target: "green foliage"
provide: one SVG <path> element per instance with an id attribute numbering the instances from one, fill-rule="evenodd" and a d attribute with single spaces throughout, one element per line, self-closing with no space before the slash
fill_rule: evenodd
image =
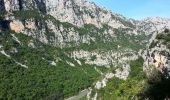
<path id="1" fill-rule="evenodd" d="M 158 42 L 154 41 L 150 44 L 149 48 L 152 48 L 156 46 Z"/>
<path id="2" fill-rule="evenodd" d="M 129 21 L 124 18 L 122 18 L 112 14 L 112 18 L 117 20 L 121 22 L 123 25 L 128 26 L 132 28 L 135 28 L 135 26 Z"/>
<path id="3" fill-rule="evenodd" d="M 165 33 L 169 33 L 170 32 L 169 29 L 165 29 L 164 32 Z"/>
<path id="4" fill-rule="evenodd" d="M 98 94 L 100 99 L 103 100 L 117 100 L 115 99 L 117 98 L 112 96 L 115 95 L 115 89 L 116 91 L 119 87 L 121 83 L 122 84 L 124 81 L 117 78 L 112 78 L 114 79 L 109 80 L 109 82 L 108 82 L 106 87 L 100 90 Z"/>
<path id="5" fill-rule="evenodd" d="M 123 51 L 127 49 L 132 49 L 130 50 L 138 51 L 140 49 L 144 48 L 146 43 L 147 43 L 148 38 L 143 34 L 136 35 L 132 34 L 127 34 L 127 30 L 123 29 L 115 29 L 113 30 L 115 34 L 116 37 L 114 38 L 110 36 L 107 37 L 103 35 L 103 32 L 108 30 L 106 29 L 110 27 L 106 25 L 101 29 L 99 29 L 94 26 L 89 24 L 90 25 L 85 25 L 85 28 L 82 28 L 78 29 L 80 35 L 90 35 L 90 36 L 95 38 L 95 41 L 91 40 L 90 43 L 82 43 L 78 45 L 73 45 L 70 47 L 63 48 L 67 51 L 76 50 L 84 49 L 83 50 L 91 51 L 95 50 L 104 51 L 112 50 L 113 51 Z M 118 50 L 118 46 L 119 44 L 120 48 Z M 145 42 L 140 42 L 143 41 Z"/>
<path id="6" fill-rule="evenodd" d="M 44 14 L 46 13 L 46 4 L 40 1 L 36 1 L 37 5 L 39 10 Z"/>
<path id="7" fill-rule="evenodd" d="M 81 40 L 79 44 L 78 44 L 74 41 L 66 44 L 71 45 L 63 49 L 66 51 L 79 50 L 81 49 L 90 51 L 95 50 L 99 50 L 103 51 L 108 50 L 117 50 L 118 45 L 122 47 L 118 49 L 121 50 L 119 51 L 127 49 L 138 50 L 144 47 L 144 44 L 146 44 L 148 39 L 147 38 L 144 34 L 134 35 L 133 34 L 131 35 L 127 34 L 128 29 L 115 29 L 113 30 L 115 34 L 116 37 L 115 38 L 110 36 L 105 36 L 103 33 L 108 30 L 112 28 L 107 25 L 103 25 L 103 28 L 98 29 L 95 25 L 89 24 L 85 24 L 84 27 L 79 28 L 67 22 L 61 22 L 52 17 L 53 16 L 47 15 L 49 16 L 45 16 L 45 19 L 50 19 L 56 26 L 60 27 L 61 24 L 64 28 L 66 32 L 67 32 L 69 28 L 74 28 L 74 30 L 78 32 L 81 37 L 90 37 L 94 38 L 94 40 L 92 39 L 91 38 L 89 43 L 81 43 Z M 50 37 L 50 34 L 54 34 L 55 33 L 50 33 L 50 31 L 47 31 L 47 36 Z M 141 41 L 146 41 L 142 43 L 141 42 Z"/>
<path id="8" fill-rule="evenodd" d="M 81 43 L 77 45 L 73 42 L 67 43 L 72 45 L 71 47 L 67 47 L 63 49 L 57 48 L 44 44 L 33 38 L 22 34 L 15 34 L 15 36 L 21 41 L 21 45 L 13 39 L 10 31 L 2 31 L 0 34 L 0 42 L 3 46 L 3 48 L 12 58 L 8 58 L 1 54 L 0 57 L 0 74 L 0 99 L 62 99 L 71 96 L 86 88 L 90 87 L 93 83 L 98 78 L 99 74 L 95 71 L 94 67 L 86 64 L 82 62 L 82 66 L 78 65 L 75 60 L 67 56 L 65 52 L 69 52 L 73 50 L 79 50 L 81 49 L 89 51 L 94 50 L 99 50 L 104 51 L 113 50 L 118 51 L 118 45 L 120 46 L 119 51 L 127 49 L 139 50 L 144 45 L 139 41 L 146 40 L 146 36 L 142 35 L 132 35 L 126 34 L 128 30 L 124 29 L 116 29 L 112 31 L 115 33 L 115 38 L 111 37 L 108 33 L 108 36 L 104 36 L 103 33 L 111 28 L 109 26 L 105 25 L 100 29 L 90 24 L 85 25 L 81 29 L 69 23 L 65 22 L 61 22 L 55 19 L 51 15 L 45 16 L 38 12 L 29 10 L 27 11 L 18 11 L 14 12 L 14 16 L 18 19 L 22 20 L 23 22 L 27 19 L 33 18 L 41 24 L 45 26 L 42 26 L 46 29 L 46 33 L 48 40 L 50 40 L 50 37 L 54 35 L 47 27 L 45 20 L 50 19 L 58 28 L 61 24 L 64 27 L 65 31 L 70 28 L 74 28 L 81 36 L 87 36 L 94 37 L 95 40 L 90 39 L 90 43 Z M 133 83 L 137 83 L 138 78 L 137 72 L 141 73 L 140 63 L 133 63 L 131 65 L 137 67 L 132 67 L 136 72 L 131 71 L 131 76 L 127 81 L 123 81 L 116 78 L 109 81 L 110 85 L 103 90 L 103 94 L 106 99 L 110 97 L 116 98 L 118 97 L 123 98 L 119 95 L 127 95 L 126 99 L 132 96 L 130 95 L 137 93 L 139 89 L 138 85 L 131 86 Z M 28 66 L 28 69 L 23 68 L 15 63 L 16 61 Z M 35 44 L 36 48 L 32 48 L 28 47 L 28 44 L 31 40 Z M 72 62 L 77 66 L 71 67 L 66 61 Z M 57 62 L 56 66 L 51 65 L 49 61 L 55 61 Z M 11 52 L 12 48 L 17 48 L 17 53 Z M 108 70 L 100 67 L 98 69 L 104 72 Z M 93 55 L 92 60 L 94 60 L 97 58 Z M 129 87 L 129 86 L 134 87 L 131 90 Z M 109 90 L 113 95 L 106 91 Z M 112 90 L 116 91 L 118 92 L 113 93 Z M 121 93 L 122 90 L 126 92 Z M 41 28 L 41 26 L 36 26 Z M 48 42 L 52 43 L 52 41 Z"/>
<path id="9" fill-rule="evenodd" d="M 7 13 L 4 9 L 3 11 L 0 11 L 0 20 L 4 19 L 4 18 Z"/>
<path id="10" fill-rule="evenodd" d="M 97 60 L 96 59 L 96 55 L 95 55 L 91 57 L 91 61 Z"/>
<path id="11" fill-rule="evenodd" d="M 116 31 L 117 41 L 115 41 L 115 44 L 119 45 L 121 48 L 118 49 L 127 49 L 125 48 L 130 49 L 137 51 L 142 48 L 144 48 L 144 47 L 146 44 L 148 39 L 144 34 L 140 33 L 138 34 L 140 35 L 131 34 L 127 34 L 127 31 L 129 30 L 123 29 L 116 29 L 118 30 L 114 30 Z M 145 39 L 146 41 L 142 43 L 142 41 L 144 41 Z"/>
<path id="12" fill-rule="evenodd" d="M 43 15 L 36 11 L 32 10 L 22 10 L 20 11 L 16 11 L 15 10 L 14 15 L 17 19 L 24 20 L 32 18 L 39 19 L 43 19 L 44 18 Z"/>
<path id="13" fill-rule="evenodd" d="M 81 66 L 75 63 L 73 59 L 69 58 L 61 49 L 52 47 L 47 45 L 45 45 L 30 37 L 22 34 L 15 34 L 16 37 L 20 40 L 22 44 L 20 44 L 13 39 L 12 40 L 11 32 L 4 32 L 4 31 L 0 33 L 0 42 L 3 47 L 4 51 L 11 56 L 11 58 L 7 58 L 7 57 L 1 54 L 0 55 L 0 99 L 15 99 L 19 100 L 24 99 L 56 99 L 61 100 L 65 98 L 73 95 L 86 88 L 90 87 L 97 78 L 99 75 L 92 66 L 84 64 Z M 28 44 L 31 39 L 36 46 L 36 48 L 32 48 L 28 47 Z M 57 57 L 62 59 L 57 62 L 56 66 L 51 65 L 49 61 L 56 61 Z M 66 61 L 72 61 L 76 66 L 74 68 L 67 64 Z M 28 66 L 28 69 L 22 67 L 16 63 L 16 61 Z M 11 52 L 12 48 L 16 48 L 18 52 L 15 53 Z"/>
<path id="14" fill-rule="evenodd" d="M 74 26 L 73 25 L 67 22 L 62 22 L 62 24 L 65 28 L 69 28 Z"/>
<path id="15" fill-rule="evenodd" d="M 114 78 L 108 81 L 107 86 L 103 89 L 99 91 L 99 99 L 110 100 L 137 100 L 139 99 L 138 95 L 141 91 L 143 87 L 145 80 L 145 76 L 142 68 L 143 64 L 143 60 L 144 59 L 140 58 L 134 61 L 130 61 L 130 65 L 131 69 L 130 74 L 127 80 L 121 80 L 117 78 Z"/>
<path id="16" fill-rule="evenodd" d="M 169 32 L 166 30 L 165 29 L 166 33 L 162 33 L 158 34 L 156 38 L 162 43 L 168 47 L 170 50 L 170 32 Z"/>
<path id="17" fill-rule="evenodd" d="M 141 100 L 145 99 L 154 100 L 165 100 L 166 98 L 170 98 L 170 89 L 169 91 L 170 85 L 169 86 L 170 82 L 170 79 L 166 77 L 161 72 L 154 68 L 152 69 L 154 70 L 150 71 L 150 74 L 140 94 L 139 93 L 139 98 L 140 96 Z"/>
<path id="18" fill-rule="evenodd" d="M 130 64 L 131 70 L 129 76 L 129 78 L 140 80 L 140 79 L 144 79 L 145 77 L 143 70 L 143 63 L 144 61 L 142 57 L 140 57 L 140 58 L 134 61 L 131 61 Z"/>
<path id="19" fill-rule="evenodd" d="M 123 51 L 127 49 L 131 49 L 137 51 L 142 48 L 144 48 L 144 45 L 148 42 L 140 42 L 147 40 L 147 37 L 143 34 L 136 35 L 132 34 L 127 34 L 128 31 L 132 29 L 114 29 L 113 32 L 115 33 L 115 37 L 110 36 L 110 34 L 106 35 L 102 34 L 110 29 L 112 29 L 113 28 L 107 25 L 103 25 L 103 27 L 99 29 L 95 25 L 89 24 L 85 24 L 84 27 L 79 28 L 67 22 L 61 22 L 57 20 L 53 17 L 49 15 L 42 15 L 41 13 L 33 11 L 28 10 L 26 11 L 22 11 L 14 12 L 14 16 L 19 19 L 24 20 L 31 18 L 33 18 L 41 24 L 36 27 L 42 27 L 46 29 L 46 34 L 47 38 L 51 45 L 54 42 L 52 38 L 53 36 L 54 38 L 55 34 L 47 28 L 47 23 L 46 25 L 45 20 L 50 20 L 58 27 L 60 27 L 62 25 L 64 27 L 64 31 L 66 32 L 71 28 L 72 28 L 76 31 L 74 32 L 78 32 L 81 37 L 91 37 L 89 41 L 89 43 L 82 43 L 81 39 L 79 42 L 79 43 L 73 41 L 66 44 L 68 45 L 70 45 L 65 48 L 66 51 L 76 50 L 75 49 L 79 50 L 81 49 L 90 51 L 95 50 L 99 50 L 104 51 L 113 50 L 117 51 L 118 44 L 120 46 L 119 51 Z M 123 20 L 122 18 L 121 20 Z"/>

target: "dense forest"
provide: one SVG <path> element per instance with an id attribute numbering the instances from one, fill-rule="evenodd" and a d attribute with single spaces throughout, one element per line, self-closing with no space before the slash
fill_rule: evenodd
<path id="1" fill-rule="evenodd" d="M 30 37 L 22 34 L 16 34 L 12 32 L 7 31 L 3 31 L 1 32 L 0 33 L 0 42 L 2 46 L 0 50 L 4 50 L 10 57 L 5 56 L 0 53 L 0 89 L 0 98 L 3 99 L 11 99 L 15 98 L 18 100 L 24 99 L 28 99 L 53 98 L 62 99 L 75 94 L 83 89 L 90 87 L 97 78 L 99 75 L 92 66 L 86 64 L 82 64 L 81 66 L 76 63 L 75 62 L 76 67 L 73 67 L 69 65 L 65 62 L 65 60 L 70 61 L 75 61 L 67 56 L 58 48 L 56 48 L 46 45 L 45 45 Z M 28 47 L 28 42 L 31 42 L 30 41 L 34 42 L 36 46 L 36 48 L 32 48 Z M 15 34 L 18 39 L 19 39 L 20 43 L 16 42 L 12 37 L 11 34 Z M 16 62 L 22 63 L 22 64 L 27 66 L 29 68 L 25 68 Z M 52 61 L 56 62 L 57 61 L 56 65 L 52 65 L 51 63 Z M 60 57 L 61 59 L 60 60 L 56 59 L 56 57 Z"/>

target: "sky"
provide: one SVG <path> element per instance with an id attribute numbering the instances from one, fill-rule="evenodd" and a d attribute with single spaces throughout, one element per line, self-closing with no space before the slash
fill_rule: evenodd
<path id="1" fill-rule="evenodd" d="M 170 0 L 88 0 L 94 2 L 99 6 L 101 7 L 105 7 L 115 13 L 118 13 L 126 17 L 136 19 L 138 20 L 143 19 L 147 17 L 159 17 L 170 18 Z"/>

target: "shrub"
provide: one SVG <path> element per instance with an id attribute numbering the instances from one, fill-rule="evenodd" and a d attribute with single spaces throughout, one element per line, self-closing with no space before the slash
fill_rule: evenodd
<path id="1" fill-rule="evenodd" d="M 4 9 L 3 11 L 0 11 L 0 20 L 4 19 L 4 18 L 7 13 Z"/>
<path id="2" fill-rule="evenodd" d="M 165 29 L 164 31 L 165 33 L 169 33 L 169 29 Z"/>
<path id="3" fill-rule="evenodd" d="M 168 98 L 170 98 L 170 89 L 169 91 L 170 85 L 170 79 L 165 77 L 165 76 L 156 69 L 155 68 L 149 73 L 151 73 L 148 78 L 144 86 L 144 87 L 139 95 L 139 96 L 142 100 L 146 99 L 153 100 L 164 100 Z"/>

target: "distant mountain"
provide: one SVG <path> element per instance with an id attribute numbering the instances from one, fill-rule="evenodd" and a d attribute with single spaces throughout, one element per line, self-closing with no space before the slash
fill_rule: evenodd
<path id="1" fill-rule="evenodd" d="M 152 17 L 154 18 L 147 18 L 143 20 L 140 21 L 137 25 L 139 28 L 140 29 L 146 32 L 147 33 L 151 34 L 155 32 L 159 33 L 164 31 L 166 29 L 170 29 L 170 19 L 166 18 L 156 17 Z"/>

